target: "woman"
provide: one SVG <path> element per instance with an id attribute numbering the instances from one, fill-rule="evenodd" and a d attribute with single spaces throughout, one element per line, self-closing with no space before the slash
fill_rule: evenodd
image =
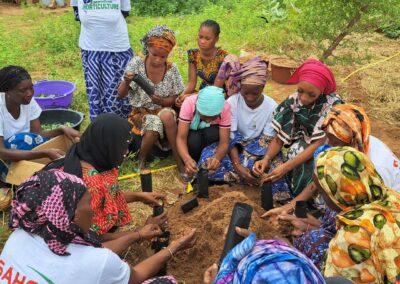
<path id="1" fill-rule="evenodd" d="M 90 231 L 93 212 L 90 205 L 91 198 L 82 180 L 76 177 L 57 170 L 39 172 L 19 187 L 16 191 L 11 210 L 10 227 L 13 231 L 6 243 L 1 255 L 2 263 L 2 280 L 7 280 L 9 284 L 13 282 L 39 283 L 141 283 L 156 274 L 161 267 L 179 251 L 193 246 L 194 240 L 194 231 L 175 241 L 171 242 L 169 246 L 135 266 L 131 266 L 122 260 L 114 253 L 108 249 L 102 248 L 97 236 Z M 171 281 L 161 283 L 177 283 L 172 277 L 157 280 Z"/>
<path id="2" fill-rule="evenodd" d="M 131 109 L 128 100 L 117 100 L 117 88 L 126 67 L 128 63 L 134 55 L 130 45 L 127 24 L 125 20 L 131 9 L 131 5 L 129 0 L 114 0 L 104 3 L 88 0 L 72 0 L 70 5 L 74 7 L 74 12 L 76 17 L 80 22 L 81 29 L 79 41 L 79 45 L 82 55 L 82 62 L 86 86 L 86 91 L 89 104 L 90 116 L 91 120 L 103 113 L 114 113 L 122 117 L 126 118 Z"/>
<path id="3" fill-rule="evenodd" d="M 319 155 L 316 162 L 314 180 L 318 190 L 323 197 L 327 205 L 333 210 L 339 213 L 337 217 L 337 232 L 334 238 L 330 242 L 324 271 L 324 275 L 328 277 L 338 275 L 348 278 L 356 283 L 394 283 L 400 267 L 400 229 L 398 221 L 400 217 L 400 194 L 386 186 L 370 160 L 365 154 L 350 147 L 334 147 Z"/>
<path id="4" fill-rule="evenodd" d="M 149 31 L 141 41 L 144 47 L 143 52 L 146 55 L 144 60 L 136 55 L 128 65 L 125 73 L 124 80 L 119 87 L 119 98 L 123 98 L 129 94 L 131 103 L 133 110 L 129 116 L 129 120 L 133 125 L 133 132 L 135 136 L 135 144 L 140 144 L 139 158 L 141 169 L 145 168 L 146 159 L 155 144 L 161 150 L 167 151 L 171 149 L 179 170 L 183 172 L 183 165 L 177 152 L 176 143 L 177 126 L 176 119 L 176 113 L 172 108 L 178 95 L 182 92 L 184 88 L 182 78 L 176 65 L 167 61 L 169 55 L 176 43 L 174 32 L 165 26 L 156 26 Z M 131 79 L 137 74 L 145 78 L 147 82 L 155 88 L 155 95 L 150 96 Z"/>
<path id="5" fill-rule="evenodd" d="M 368 155 L 378 172 L 383 179 L 385 183 L 396 189 L 399 185 L 399 170 L 395 166 L 398 160 L 386 145 L 378 139 L 370 135 L 371 129 L 369 118 L 363 108 L 355 105 L 347 104 L 335 105 L 327 116 L 322 126 L 328 138 L 328 145 L 318 148 L 314 156 L 322 152 L 332 146 L 350 146 Z M 317 267 L 320 267 L 325 255 L 329 242 L 336 233 L 335 219 L 336 213 L 325 206 L 325 202 L 321 202 L 321 197 L 316 194 L 316 188 L 313 183 L 287 205 L 269 211 L 266 216 L 280 215 L 281 219 L 292 222 L 296 229 L 295 235 L 300 235 L 294 241 L 294 246 L 313 260 Z M 306 200 L 310 200 L 314 197 L 314 203 L 323 214 L 320 223 L 310 216 L 306 219 L 300 219 L 293 216 L 287 215 L 294 207 L 297 201 Z"/>
<path id="6" fill-rule="evenodd" d="M 262 175 L 269 166 L 271 161 L 281 150 L 282 146 L 287 147 L 286 156 L 286 162 L 276 168 L 266 176 L 266 181 L 270 181 L 275 182 L 287 174 L 289 175 L 291 188 L 293 196 L 297 196 L 312 180 L 313 158 L 313 154 L 317 148 L 323 144 L 326 138 L 324 132 L 321 128 L 322 123 L 326 115 L 334 105 L 342 102 L 340 97 L 335 94 L 336 89 L 336 85 L 334 77 L 330 69 L 319 60 L 309 59 L 299 67 L 288 81 L 288 83 L 297 83 L 298 87 L 298 92 L 290 96 L 277 107 L 273 122 L 273 127 L 278 133 L 269 146 L 266 154 L 262 160 L 255 163 L 254 170 L 256 174 Z"/>
<path id="7" fill-rule="evenodd" d="M 176 107 L 181 107 L 184 100 L 189 96 L 195 92 L 198 76 L 202 81 L 199 90 L 203 89 L 205 87 L 214 85 L 222 88 L 224 83 L 216 78 L 220 67 L 225 57 L 229 53 L 216 46 L 219 39 L 220 27 L 218 23 L 212 20 L 205 20 L 200 26 L 198 37 L 198 44 L 199 48 L 188 50 L 188 65 L 189 63 L 188 75 L 189 79 L 186 88 L 176 102 Z"/>
<path id="8" fill-rule="evenodd" d="M 248 236 L 246 231 L 237 229 L 237 233 L 247 238 L 230 251 L 223 261 L 216 277 L 212 283 L 212 271 L 216 267 L 211 267 L 205 274 L 205 284 L 213 283 L 217 284 L 240 283 L 260 283 L 287 284 L 304 283 L 313 284 L 326 283 L 318 270 L 312 263 L 312 262 L 299 252 L 280 240 L 256 240 L 256 236 L 253 232 Z"/>
<path id="9" fill-rule="evenodd" d="M 177 139 L 177 145 L 179 154 L 185 165 L 185 174 L 191 176 L 198 172 L 197 162 L 200 158 L 202 150 L 213 143 L 218 143 L 214 154 L 208 158 L 205 165 L 202 165 L 210 171 L 215 171 L 220 165 L 221 160 L 228 152 L 231 121 L 230 105 L 225 100 L 222 87 L 208 86 L 200 91 L 198 95 L 194 95 L 187 98 L 183 104 L 179 115 L 179 119 Z"/>
<path id="10" fill-rule="evenodd" d="M 79 140 L 80 133 L 74 129 L 63 126 L 54 130 L 48 131 L 43 131 L 39 119 L 42 110 L 33 98 L 34 92 L 32 81 L 30 75 L 24 68 L 17 66 L 8 66 L 0 69 L 0 159 L 5 162 L 0 164 L 0 168 L 1 180 L 4 181 L 7 175 L 9 162 L 14 162 L 22 160 L 30 160 L 42 158 L 57 159 L 64 155 L 63 151 L 56 149 L 49 149 L 37 151 L 30 151 L 35 147 L 53 137 L 64 134 L 73 141 Z"/>
<path id="11" fill-rule="evenodd" d="M 233 58 L 238 63 L 237 68 L 233 69 L 225 76 L 224 81 L 231 77 L 235 77 L 240 85 L 239 92 L 229 97 L 228 101 L 231 109 L 231 138 L 229 156 L 225 156 L 221 161 L 221 165 L 214 174 L 208 178 L 215 181 L 220 181 L 242 183 L 253 185 L 259 184 L 260 179 L 252 175 L 251 172 L 255 161 L 263 157 L 270 142 L 276 134 L 272 126 L 272 122 L 273 112 L 277 105 L 275 101 L 267 96 L 263 95 L 263 90 L 265 86 L 267 77 L 267 63 L 258 57 L 252 59 L 242 64 L 239 63 L 239 58 L 230 55 L 226 58 Z M 283 178 L 273 183 L 274 200 L 286 200 L 290 198 L 290 190 Z M 203 150 L 200 162 L 201 165 L 209 158 L 215 154 L 217 143 L 214 143 Z M 281 155 L 277 155 L 272 164 L 272 169 L 282 163 Z M 231 89 L 231 84 L 227 83 L 227 90 Z"/>
<path id="12" fill-rule="evenodd" d="M 87 128 L 83 134 L 79 143 L 75 144 L 69 151 L 64 159 L 59 160 L 47 166 L 46 169 L 61 168 L 67 173 L 75 175 L 83 179 L 91 196 L 91 205 L 93 212 L 93 220 L 91 229 L 100 236 L 103 242 L 111 241 L 123 237 L 122 242 L 112 243 L 112 251 L 121 252 L 132 243 L 143 238 L 150 239 L 154 237 L 154 233 L 144 236 L 131 231 L 127 232 L 111 233 L 117 228 L 126 225 L 131 222 L 132 218 L 129 212 L 127 203 L 141 201 L 153 206 L 159 204 L 160 200 L 166 197 L 162 194 L 154 193 L 132 192 L 125 192 L 120 189 L 118 185 L 118 168 L 122 163 L 128 151 L 128 147 L 131 140 L 130 137 L 131 124 L 126 120 L 114 114 L 104 114 L 97 117 Z M 155 220 L 148 220 L 161 224 L 167 220 L 165 214 Z"/>

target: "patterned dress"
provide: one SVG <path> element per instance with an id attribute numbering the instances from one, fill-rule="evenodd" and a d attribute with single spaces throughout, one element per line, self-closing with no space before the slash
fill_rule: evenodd
<path id="1" fill-rule="evenodd" d="M 90 119 L 92 120 L 99 115 L 103 113 L 114 113 L 122 117 L 126 118 L 131 109 L 128 99 L 118 100 L 117 97 L 117 89 L 123 75 L 125 67 L 133 56 L 133 51 L 129 49 L 123 52 L 95 51 L 85 50 L 81 49 L 82 62 L 86 86 L 86 90 L 90 111 Z"/>
<path id="2" fill-rule="evenodd" d="M 342 99 L 337 95 L 333 93 L 328 95 L 322 94 L 317 100 L 313 106 L 309 108 L 301 104 L 298 93 L 291 95 L 277 107 L 273 121 L 273 126 L 276 131 L 278 136 L 286 148 L 284 160 L 289 160 L 293 159 L 312 143 L 319 139 L 325 137 L 325 132 L 320 128 L 327 114 L 335 104 L 342 103 Z M 292 193 L 295 197 L 312 181 L 313 163 L 313 159 L 310 160 L 297 167 L 289 173 Z"/>
<path id="3" fill-rule="evenodd" d="M 341 211 L 336 217 L 337 225 L 337 233 L 329 244 L 324 272 L 324 276 L 328 277 L 340 275 L 349 279 L 356 283 L 394 283 L 400 271 L 400 194 L 386 186 L 372 163 L 366 155 L 350 147 L 335 147 L 317 156 L 316 169 L 319 183 L 326 195 Z"/>
<path id="4" fill-rule="evenodd" d="M 164 127 L 159 115 L 164 111 L 169 111 L 176 115 L 174 110 L 170 108 L 163 108 L 159 105 L 153 103 L 149 95 L 148 95 L 134 82 L 130 83 L 129 97 L 130 103 L 133 109 L 128 119 L 133 125 L 132 132 L 137 135 L 141 135 L 145 131 L 154 131 L 158 132 L 160 136 L 160 140 L 164 139 Z M 178 95 L 183 92 L 184 88 L 182 77 L 175 63 L 168 63 L 167 70 L 162 81 L 157 84 L 155 84 L 147 77 L 144 60 L 139 56 L 135 56 L 129 63 L 125 72 L 132 72 L 140 75 L 147 80 L 149 84 L 155 88 L 155 93 L 161 97 L 166 98 Z"/>
<path id="5" fill-rule="evenodd" d="M 129 223 L 132 219 L 123 193 L 118 186 L 118 170 L 116 169 L 100 173 L 93 167 L 87 163 L 82 162 L 82 167 L 83 179 L 91 195 L 91 205 L 93 212 L 92 230 L 101 235 L 107 233 L 114 227 L 124 226 Z"/>
<path id="6" fill-rule="evenodd" d="M 202 82 L 199 89 L 203 89 L 205 87 L 209 85 L 213 85 L 218 73 L 220 67 L 223 62 L 224 58 L 228 55 L 228 52 L 219 48 L 217 48 L 216 56 L 212 60 L 208 61 L 204 61 L 201 57 L 200 50 L 198 49 L 194 49 L 188 50 L 188 60 L 189 64 L 193 64 L 196 68 L 196 72 L 197 76 L 201 78 Z"/>

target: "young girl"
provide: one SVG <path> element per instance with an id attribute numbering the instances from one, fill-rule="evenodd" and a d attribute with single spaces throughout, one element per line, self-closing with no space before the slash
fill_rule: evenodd
<path id="1" fill-rule="evenodd" d="M 223 89 L 213 86 L 208 86 L 201 90 L 198 95 L 193 95 L 186 99 L 182 106 L 179 117 L 177 140 L 177 144 L 180 155 L 185 165 L 185 177 L 194 175 L 198 171 L 197 163 L 204 148 L 214 143 L 218 144 L 213 154 L 209 156 L 204 166 L 210 171 L 214 171 L 218 168 L 223 157 L 227 154 L 229 145 L 229 137 L 231 120 L 231 116 L 229 103 L 225 101 Z"/>
<path id="2" fill-rule="evenodd" d="M 231 137 L 229 155 L 225 156 L 221 161 L 221 165 L 209 178 L 215 181 L 223 181 L 233 183 L 243 183 L 251 185 L 258 185 L 262 179 L 254 177 L 251 173 L 255 161 L 262 158 L 265 154 L 269 144 L 275 135 L 275 132 L 272 126 L 273 113 L 277 105 L 275 101 L 262 93 L 265 86 L 267 77 L 267 63 L 260 58 L 256 57 L 240 65 L 238 56 L 228 55 L 228 61 L 221 66 L 220 73 L 225 73 L 223 78 L 227 83 L 227 87 L 231 89 L 229 78 L 235 75 L 240 87 L 235 94 L 230 97 L 227 101 L 230 105 L 231 111 Z M 272 184 L 273 195 L 275 202 L 281 202 L 290 198 L 290 191 L 288 186 L 283 178 Z M 203 149 L 200 164 L 203 164 L 209 157 L 213 156 L 217 145 L 213 144 Z M 270 171 L 283 163 L 280 153 L 272 162 Z M 231 69 L 228 65 L 237 67 Z M 231 71 L 224 72 L 227 68 Z M 234 62 L 238 64 L 230 64 Z"/>
<path id="3" fill-rule="evenodd" d="M 17 66 L 8 66 L 0 69 L 0 159 L 5 162 L 0 164 L 0 168 L 1 180 L 5 180 L 8 170 L 7 166 L 8 162 L 13 162 L 23 160 L 31 160 L 41 158 L 57 159 L 65 154 L 61 150 L 55 149 L 48 149 L 40 151 L 30 151 L 35 147 L 41 144 L 50 138 L 64 134 L 74 141 L 80 137 L 80 133 L 72 128 L 62 127 L 49 131 L 43 131 L 39 119 L 42 110 L 33 97 L 34 92 L 31 78 L 28 72 L 24 68 Z"/>
<path id="4" fill-rule="evenodd" d="M 334 77 L 330 69 L 319 60 L 309 59 L 299 67 L 287 83 L 297 83 L 298 89 L 297 93 L 290 96 L 277 107 L 275 115 L 272 124 L 277 134 L 271 143 L 263 159 L 255 163 L 254 168 L 255 172 L 261 175 L 268 167 L 272 159 L 279 153 L 284 145 L 287 149 L 286 158 L 286 162 L 276 168 L 267 176 L 267 180 L 273 182 L 278 180 L 289 173 L 292 193 L 295 197 L 308 185 L 312 182 L 313 162 L 313 154 L 317 148 L 325 142 L 326 137 L 324 132 L 321 127 L 325 117 L 334 105 L 342 102 L 341 98 L 335 93 L 336 89 L 336 85 Z"/>
<path id="5" fill-rule="evenodd" d="M 119 94 L 119 98 L 123 98 L 129 94 L 131 103 L 133 110 L 129 116 L 129 120 L 133 125 L 133 133 L 137 144 L 141 144 L 139 154 L 140 166 L 142 170 L 146 167 L 146 159 L 156 144 L 163 151 L 171 149 L 180 171 L 184 170 L 183 169 L 182 163 L 177 153 L 176 144 L 177 125 L 176 122 L 176 114 L 172 107 L 177 97 L 184 89 L 182 78 L 180 73 L 176 65 L 167 61 L 169 54 L 175 45 L 176 41 L 174 32 L 165 26 L 156 26 L 148 32 L 141 41 L 144 47 L 143 52 L 146 58 L 135 56 L 129 64 L 125 73 L 124 80 L 120 85 L 118 90 Z M 141 75 L 151 85 L 155 87 L 155 95 L 150 96 L 132 80 L 135 74 Z"/>
<path id="6" fill-rule="evenodd" d="M 216 79 L 219 69 L 224 59 L 228 53 L 220 48 L 215 46 L 219 40 L 220 28 L 218 23 L 212 20 L 205 20 L 200 27 L 198 37 L 198 44 L 199 48 L 188 50 L 189 76 L 189 80 L 185 90 L 179 98 L 177 99 L 176 104 L 180 108 L 186 97 L 195 92 L 198 77 L 203 80 L 200 86 L 200 90 L 209 85 L 215 85 L 219 87 L 223 87 L 223 83 Z"/>

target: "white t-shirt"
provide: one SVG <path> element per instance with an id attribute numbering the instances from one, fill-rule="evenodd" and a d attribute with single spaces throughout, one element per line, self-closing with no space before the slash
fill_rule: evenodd
<path id="1" fill-rule="evenodd" d="M 37 283 L 76 284 L 106 284 L 121 284 L 129 282 L 130 273 L 130 269 L 129 265 L 121 260 L 116 254 L 109 250 L 104 248 L 97 248 L 75 244 L 70 244 L 66 250 L 71 254 L 68 256 L 60 256 L 52 253 L 41 237 L 32 235 L 19 228 L 10 235 L 0 256 L 0 283 L 17 283 L 15 279 L 25 279 L 24 284 L 31 284 Z"/>
<path id="2" fill-rule="evenodd" d="M 244 99 L 240 93 L 239 93 L 232 96 L 227 100 L 231 107 L 231 133 L 238 131 L 242 134 L 245 140 L 250 140 L 258 137 L 262 134 L 271 136 L 275 136 L 275 131 L 272 126 L 273 113 L 276 107 L 277 107 L 277 103 L 271 98 L 265 95 L 263 102 L 258 108 L 252 109 L 246 104 Z"/>
<path id="3" fill-rule="evenodd" d="M 96 51 L 123 52 L 128 50 L 130 46 L 127 24 L 121 12 L 121 11 L 130 11 L 131 7 L 130 0 L 71 0 L 71 6 L 77 6 L 78 8 L 81 25 L 81 29 L 79 43 L 79 47 L 84 50 Z"/>
<path id="4" fill-rule="evenodd" d="M 381 176 L 386 186 L 400 192 L 400 170 L 399 166 L 400 164 L 399 160 L 395 155 L 388 147 L 387 145 L 377 138 L 371 135 L 370 134 L 369 145 L 369 150 L 368 155 L 370 159 L 374 165 L 377 171 Z"/>
<path id="5" fill-rule="evenodd" d="M 38 119 L 42 111 L 40 107 L 37 103 L 33 97 L 31 101 L 28 105 L 20 105 L 20 115 L 17 120 L 11 115 L 7 109 L 5 99 L 5 94 L 0 92 L 0 135 L 6 140 L 12 136 L 19 133 L 26 132 L 30 132 L 30 122 L 33 120 Z"/>

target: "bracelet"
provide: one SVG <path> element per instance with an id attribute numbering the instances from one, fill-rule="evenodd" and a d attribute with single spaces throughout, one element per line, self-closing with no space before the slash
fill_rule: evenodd
<path id="1" fill-rule="evenodd" d="M 168 251 L 170 255 L 170 259 L 171 259 L 175 256 L 174 255 L 170 248 L 166 247 L 163 248 Z"/>

